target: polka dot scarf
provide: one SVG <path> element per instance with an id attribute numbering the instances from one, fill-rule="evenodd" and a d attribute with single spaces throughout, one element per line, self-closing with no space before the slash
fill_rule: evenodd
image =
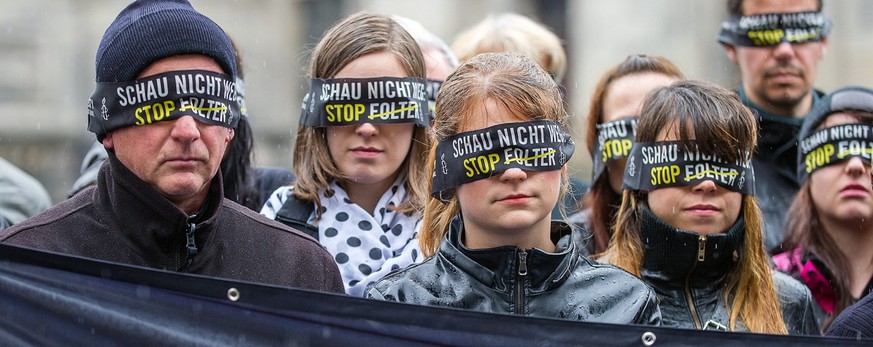
<path id="1" fill-rule="evenodd" d="M 407 197 L 407 191 L 399 178 L 380 198 L 372 215 L 350 200 L 347 193 L 334 181 L 324 190 L 320 192 L 323 209 L 322 217 L 318 222 L 319 240 L 333 256 L 339 267 L 347 294 L 354 296 L 363 296 L 367 285 L 380 279 L 390 272 L 421 261 L 421 256 L 417 234 L 423 218 L 418 212 L 410 216 L 393 211 L 389 208 L 401 204 Z"/>

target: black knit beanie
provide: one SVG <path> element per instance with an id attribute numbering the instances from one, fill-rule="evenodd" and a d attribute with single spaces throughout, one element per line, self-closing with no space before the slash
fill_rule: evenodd
<path id="1" fill-rule="evenodd" d="M 126 82 L 135 80 L 141 71 L 157 60 L 176 55 L 195 54 L 205 55 L 215 59 L 227 75 L 238 76 L 235 51 L 228 36 L 216 23 L 194 9 L 187 0 L 140 0 L 132 3 L 122 10 L 105 32 L 96 54 L 96 82 Z"/>
<path id="2" fill-rule="evenodd" d="M 811 110 L 805 117 L 798 137 L 798 141 L 802 141 L 817 131 L 820 124 L 831 114 L 839 111 L 850 110 L 873 112 L 873 90 L 865 87 L 857 86 L 848 86 L 836 90 L 828 94 L 818 101 Z M 804 171 L 806 167 L 804 160 L 802 151 L 799 150 L 797 156 L 797 163 L 798 167 L 797 172 L 799 183 L 803 183 L 805 176 Z"/>

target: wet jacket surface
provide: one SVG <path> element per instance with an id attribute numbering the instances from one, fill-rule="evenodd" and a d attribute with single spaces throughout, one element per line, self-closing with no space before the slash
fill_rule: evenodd
<path id="1" fill-rule="evenodd" d="M 110 155 L 108 163 L 101 168 L 96 187 L 90 188 L 38 215 L 0 233 L 0 242 L 33 248 L 127 264 L 254 282 L 340 293 L 343 289 L 338 269 L 329 253 L 314 240 L 294 230 L 260 215 L 223 197 L 220 174 L 211 182 L 207 201 L 196 217 L 190 217 L 124 166 L 114 155 Z"/>
<path id="2" fill-rule="evenodd" d="M 537 249 L 524 251 L 516 247 L 502 247 L 474 250 L 465 248 L 460 241 L 464 232 L 462 223 L 456 218 L 451 225 L 436 254 L 423 262 L 390 274 L 368 289 L 368 297 L 385 300 L 425 305 L 459 308 L 496 313 L 510 313 L 529 316 L 623 324 L 643 324 L 658 325 L 661 318 L 654 291 L 631 274 L 612 266 L 598 263 L 580 256 L 573 242 L 565 242 L 567 247 L 551 254 Z M 571 231 L 565 223 L 553 222 L 552 235 L 554 240 Z"/>
<path id="3" fill-rule="evenodd" d="M 792 250 L 775 255 L 773 259 L 776 269 L 794 278 L 808 287 L 815 301 L 815 315 L 820 327 L 825 328 L 825 322 L 829 316 L 836 316 L 840 312 L 835 312 L 838 300 L 838 293 L 834 287 L 836 282 L 832 272 L 824 261 L 812 252 L 799 246 Z M 873 277 L 867 283 L 861 297 L 863 297 L 873 292 Z M 860 299 L 853 299 L 853 303 L 858 301 Z"/>
<path id="4" fill-rule="evenodd" d="M 641 239 L 644 245 L 645 253 L 641 276 L 658 293 L 663 319 L 662 326 L 692 329 L 721 330 L 729 329 L 729 305 L 725 303 L 724 291 L 729 275 L 737 265 L 736 261 L 742 252 L 745 224 L 741 217 L 727 232 L 708 235 L 704 238 L 698 234 L 677 229 L 667 224 L 657 217 L 645 206 L 641 206 L 642 220 Z M 804 285 L 781 273 L 772 271 L 773 280 L 780 303 L 784 320 L 789 334 L 819 335 L 819 331 L 813 312 L 813 302 L 810 292 Z M 738 317 L 734 331 L 749 331 Z"/>
<path id="5" fill-rule="evenodd" d="M 772 250 L 780 245 L 784 237 L 783 224 L 785 215 L 799 187 L 796 176 L 797 160 L 797 139 L 804 118 L 775 115 L 764 110 L 750 101 L 746 95 L 745 90 L 741 87 L 737 92 L 743 104 L 750 108 L 758 119 L 759 129 L 759 136 L 757 148 L 752 159 L 752 164 L 755 174 L 755 182 L 756 196 L 764 219 L 765 243 L 767 250 Z M 825 94 L 821 91 L 813 90 L 813 105 Z"/>

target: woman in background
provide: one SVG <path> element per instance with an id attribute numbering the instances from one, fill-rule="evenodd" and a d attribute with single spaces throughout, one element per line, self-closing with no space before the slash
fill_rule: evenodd
<path id="1" fill-rule="evenodd" d="M 873 90 L 861 87 L 846 87 L 834 91 L 821 100 L 805 118 L 801 129 L 798 162 L 798 180 L 802 184 L 787 214 L 786 221 L 786 239 L 781 246 L 788 251 L 772 257 L 777 268 L 804 283 L 811 291 L 817 305 L 815 312 L 822 330 L 826 330 L 832 321 L 841 311 L 869 293 L 873 287 L 873 193 L 870 168 L 873 148 L 869 147 L 873 133 Z"/>

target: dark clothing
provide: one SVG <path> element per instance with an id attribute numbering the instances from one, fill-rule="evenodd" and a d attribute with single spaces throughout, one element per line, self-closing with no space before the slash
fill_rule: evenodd
<path id="1" fill-rule="evenodd" d="M 798 135 L 804 118 L 775 115 L 764 110 L 750 101 L 742 87 L 740 87 L 737 92 L 743 104 L 750 108 L 757 117 L 759 122 L 759 135 L 757 148 L 752 159 L 752 164 L 755 174 L 755 185 L 756 195 L 764 220 L 764 239 L 767 250 L 773 250 L 781 245 L 784 235 L 783 224 L 785 215 L 799 187 L 796 176 Z M 813 106 L 825 94 L 821 91 L 813 90 Z"/>
<path id="2" fill-rule="evenodd" d="M 727 232 L 703 236 L 675 228 L 662 221 L 643 205 L 640 209 L 643 218 L 641 224 L 641 238 L 644 244 L 645 252 L 641 276 L 658 294 L 663 317 L 663 326 L 693 329 L 716 330 L 729 330 L 729 303 L 725 302 L 725 287 L 730 275 L 737 265 L 737 258 L 742 255 L 745 225 L 741 217 Z M 808 289 L 800 283 L 781 273 L 772 271 L 773 281 L 781 306 L 783 318 L 789 334 L 819 335 L 819 328 L 813 316 L 812 298 Z M 749 331 L 738 317 L 734 331 Z"/>
<path id="3" fill-rule="evenodd" d="M 820 258 L 811 252 L 804 250 L 802 246 L 792 250 L 775 255 L 773 259 L 776 269 L 792 277 L 807 286 L 811 292 L 815 301 L 815 316 L 820 327 L 824 327 L 823 323 L 828 317 L 840 313 L 836 309 L 839 295 L 831 283 L 835 283 L 832 272 Z M 862 296 L 865 296 L 873 290 L 873 278 L 869 279 Z"/>
<path id="4" fill-rule="evenodd" d="M 873 339 L 873 293 L 866 295 L 863 299 L 842 311 L 832 323 L 825 334 L 827 336 L 845 337 L 859 339 Z"/>
<path id="5" fill-rule="evenodd" d="M 254 185 L 253 193 L 257 194 L 253 211 L 258 212 L 274 191 L 280 187 L 291 184 L 295 179 L 294 174 L 286 168 L 282 167 L 254 167 L 252 170 Z"/>
<path id="6" fill-rule="evenodd" d="M 524 251 L 516 247 L 507 246 L 488 249 L 469 249 L 462 246 L 463 224 L 457 217 L 451 225 L 436 254 L 423 262 L 390 274 L 368 289 L 368 297 L 384 300 L 434 306 L 444 306 L 496 313 L 511 313 L 529 316 L 624 324 L 643 324 L 658 325 L 661 318 L 653 291 L 631 274 L 612 266 L 589 260 L 579 255 L 573 242 L 567 242 L 568 247 L 551 254 L 537 249 Z M 566 224 L 553 221 L 552 234 L 556 239 L 570 230 Z"/>
<path id="7" fill-rule="evenodd" d="M 90 188 L 38 215 L 1 232 L 0 242 L 114 262 L 247 281 L 339 293 L 344 291 L 337 267 L 329 253 L 315 241 L 279 223 L 267 219 L 223 197 L 220 173 L 211 182 L 207 200 L 197 216 L 189 216 L 125 167 L 114 155 L 110 154 L 107 164 L 100 168 L 96 188 Z"/>

